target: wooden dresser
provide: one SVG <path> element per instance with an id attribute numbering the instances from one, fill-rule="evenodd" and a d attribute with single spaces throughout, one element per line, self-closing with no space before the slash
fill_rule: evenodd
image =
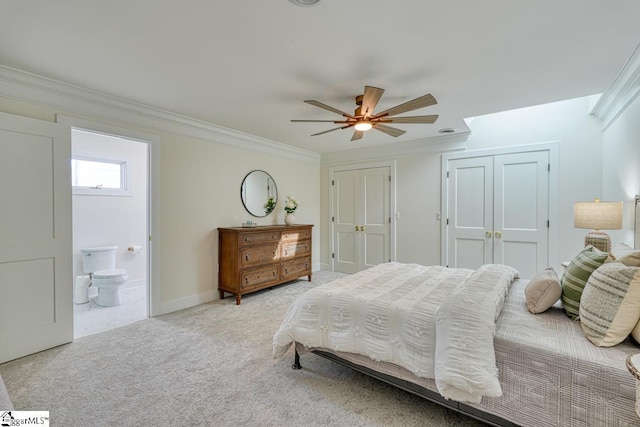
<path id="1" fill-rule="evenodd" d="M 240 304 L 242 295 L 284 283 L 306 275 L 310 282 L 312 277 L 311 263 L 312 241 L 312 225 L 278 225 L 276 226 L 261 226 L 253 228 L 218 228 L 219 236 L 219 255 L 218 288 L 221 300 L 226 292 L 236 295 L 236 304 Z"/>

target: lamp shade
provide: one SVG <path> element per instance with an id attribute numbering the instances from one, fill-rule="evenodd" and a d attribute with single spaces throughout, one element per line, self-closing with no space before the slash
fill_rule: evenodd
<path id="1" fill-rule="evenodd" d="M 597 200 L 594 202 L 576 202 L 574 205 L 574 227 L 579 228 L 601 230 L 613 230 L 622 228 L 622 214 L 623 202 L 602 202 Z"/>

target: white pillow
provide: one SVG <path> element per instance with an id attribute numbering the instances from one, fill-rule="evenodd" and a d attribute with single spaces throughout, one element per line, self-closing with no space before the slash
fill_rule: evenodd
<path id="1" fill-rule="evenodd" d="M 553 268 L 549 267 L 530 280 L 525 289 L 527 309 L 534 314 L 542 313 L 548 309 L 560 299 L 562 292 L 562 288 L 557 274 Z"/>
<path id="2" fill-rule="evenodd" d="M 620 262 L 627 266 L 640 267 L 640 250 L 635 250 L 629 246 L 624 243 L 618 243 L 612 250 L 612 255 Z"/>

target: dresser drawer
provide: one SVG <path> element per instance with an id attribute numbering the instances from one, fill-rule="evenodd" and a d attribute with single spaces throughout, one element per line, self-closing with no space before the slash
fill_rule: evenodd
<path id="1" fill-rule="evenodd" d="M 294 279 L 306 275 L 311 274 L 311 262 L 309 257 L 301 258 L 290 261 L 284 262 L 282 265 L 281 275 L 283 280 L 288 279 Z"/>
<path id="2" fill-rule="evenodd" d="M 271 263 L 279 259 L 278 248 L 278 243 L 273 244 L 263 245 L 245 247 L 240 249 L 240 263 L 241 267 L 249 267 L 264 264 Z"/>
<path id="3" fill-rule="evenodd" d="M 312 235 L 311 229 L 301 229 L 303 230 L 287 231 L 282 231 L 282 241 L 284 242 L 304 240 L 310 240 Z"/>
<path id="4" fill-rule="evenodd" d="M 248 270 L 241 272 L 240 283 L 241 289 L 250 288 L 267 285 L 271 283 L 275 284 L 279 282 L 278 269 L 278 265 L 274 265 L 256 269 Z"/>
<path id="5" fill-rule="evenodd" d="M 300 256 L 309 255 L 311 252 L 311 240 L 305 240 L 303 241 L 284 243 L 281 246 L 281 252 L 280 254 L 282 259 L 286 259 L 295 257 Z"/>
<path id="6" fill-rule="evenodd" d="M 239 246 L 243 246 L 271 242 L 279 242 L 281 238 L 281 235 L 279 231 L 268 231 L 266 232 L 242 233 L 238 235 L 238 242 Z"/>

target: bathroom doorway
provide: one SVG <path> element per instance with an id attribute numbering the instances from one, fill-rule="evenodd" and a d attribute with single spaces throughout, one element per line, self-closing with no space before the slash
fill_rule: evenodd
<path id="1" fill-rule="evenodd" d="M 120 327 L 149 317 L 150 310 L 149 255 L 149 151 L 149 142 L 120 135 L 81 128 L 72 127 L 72 212 L 73 234 L 74 320 L 74 339 Z M 101 306 L 96 300 L 99 290 L 93 284 L 87 288 L 89 281 L 88 273 L 84 270 L 81 249 L 116 246 L 115 268 L 126 271 L 127 281 L 118 286 L 119 305 Z"/>

